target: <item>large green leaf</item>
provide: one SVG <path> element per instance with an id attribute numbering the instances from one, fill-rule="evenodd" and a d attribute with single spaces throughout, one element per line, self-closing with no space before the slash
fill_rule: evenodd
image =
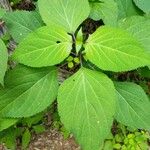
<path id="1" fill-rule="evenodd" d="M 112 28 L 103 26 L 105 27 L 101 27 L 89 38 L 85 47 L 85 51 L 88 59 L 100 68 L 104 70 L 119 72 L 120 71 L 125 71 L 135 69 L 139 67 L 145 66 L 149 64 L 150 64 L 150 55 L 148 55 L 138 42 L 131 36 L 125 32 L 119 29 Z"/>
<path id="2" fill-rule="evenodd" d="M 115 0 L 118 5 L 119 10 L 118 15 L 119 13 L 119 18 L 125 18 L 130 16 L 137 15 L 141 13 L 139 9 L 138 11 L 138 7 L 137 9 L 132 0 Z"/>
<path id="3" fill-rule="evenodd" d="M 6 84 L 5 88 L 0 90 L 0 115 L 4 117 L 26 117 L 31 116 L 42 111 L 52 103 L 55 99 L 57 95 L 58 84 L 57 77 L 57 73 L 56 68 L 52 67 L 37 69 L 27 67 L 23 66 L 18 66 L 13 70 L 8 72 L 8 73 L 5 80 Z"/>
<path id="4" fill-rule="evenodd" d="M 115 1 L 113 0 L 103 0 L 100 2 L 91 2 L 90 5 L 91 9 L 90 18 L 95 19 L 93 20 L 98 20 L 102 19 L 103 20 L 105 25 L 116 26 L 118 18 L 118 7 Z"/>
<path id="5" fill-rule="evenodd" d="M 127 18 L 120 21 L 119 24 L 120 27 L 126 30 L 136 38 L 138 39 L 138 40 L 145 48 L 146 49 L 150 51 L 150 31 L 149 33 L 150 29 L 150 19 L 140 16 L 133 16 L 128 18 Z"/>
<path id="6" fill-rule="evenodd" d="M 42 26 L 43 26 L 43 24 L 42 20 L 40 16 L 37 12 L 21 11 L 17 11 L 13 12 L 9 12 L 4 15 L 3 20 L 5 21 L 9 31 L 12 36 L 17 43 L 18 41 L 18 43 L 23 39 L 30 33 L 36 29 Z"/>
<path id="7" fill-rule="evenodd" d="M 13 125 L 17 122 L 17 119 L 1 119 L 0 117 L 0 132 L 3 130 L 8 128 Z"/>
<path id="8" fill-rule="evenodd" d="M 8 56 L 7 49 L 5 45 L 1 39 L 0 40 L 0 84 L 4 85 L 2 84 L 4 84 L 3 82 L 4 78 L 3 80 L 6 71 L 7 69 L 7 64 Z"/>
<path id="9" fill-rule="evenodd" d="M 73 33 L 82 22 L 88 17 L 90 10 L 88 0 L 39 0 L 38 3 L 39 10 L 43 20 L 47 25 L 56 26 L 56 25 L 60 26 L 66 31 L 70 33 Z"/>
<path id="10" fill-rule="evenodd" d="M 14 59 L 21 63 L 32 67 L 36 67 L 51 66 L 59 63 L 62 61 L 69 55 L 72 48 L 72 37 L 69 35 L 64 31 L 58 28 L 49 27 L 45 26 L 30 34 L 22 41 L 16 50 L 13 56 Z"/>
<path id="11" fill-rule="evenodd" d="M 150 13 L 150 0 L 133 0 L 138 7 L 146 13 Z"/>
<path id="12" fill-rule="evenodd" d="M 88 150 L 98 150 L 103 141 L 106 137 L 110 131 L 113 119 L 115 108 L 115 100 L 116 96 L 113 84 L 111 80 L 107 76 L 102 73 L 84 68 L 81 68 L 78 72 L 64 82 L 61 86 L 58 93 L 58 108 L 61 119 L 65 126 L 70 132 L 74 134 L 75 137 L 80 144 L 83 149 Z"/>
<path id="13" fill-rule="evenodd" d="M 116 115 L 116 119 L 120 122 L 128 126 L 136 128 L 146 129 L 150 129 L 150 102 L 147 96 L 144 91 L 140 86 L 133 83 L 129 83 L 127 82 L 123 83 L 119 82 L 115 82 L 115 85 L 118 98 L 117 104 Z"/>

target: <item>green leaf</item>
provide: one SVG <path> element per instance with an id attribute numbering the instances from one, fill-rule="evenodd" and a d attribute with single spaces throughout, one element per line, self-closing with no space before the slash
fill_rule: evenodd
<path id="1" fill-rule="evenodd" d="M 108 140 L 107 142 L 107 139 L 104 145 L 103 150 L 112 150 L 113 149 L 113 145 L 112 141 Z"/>
<path id="2" fill-rule="evenodd" d="M 10 128 L 2 132 L 0 132 L 1 136 L 0 134 L 0 141 L 1 143 L 5 143 L 5 145 L 7 148 L 8 149 L 12 150 L 16 150 L 16 129 L 14 128 Z"/>
<path id="3" fill-rule="evenodd" d="M 149 13 L 150 13 L 150 0 L 133 0 L 138 7 L 142 10 L 144 11 L 142 12 Z"/>
<path id="4" fill-rule="evenodd" d="M 95 71 L 90 70 L 85 68 L 81 68 L 80 70 L 68 79 L 64 81 L 59 90 L 58 95 L 58 109 L 61 120 L 64 123 L 65 127 L 69 132 L 73 133 L 76 139 L 81 146 L 82 149 L 89 150 L 95 150 L 99 149 L 100 145 L 110 132 L 111 127 L 115 110 L 115 103 L 116 97 L 114 87 L 112 82 L 105 74 Z"/>
<path id="5" fill-rule="evenodd" d="M 21 122 L 22 122 L 22 124 L 26 126 L 26 125 L 31 128 L 33 125 L 37 124 L 41 121 L 43 120 L 44 112 L 37 114 L 34 116 L 28 118 L 24 118 Z"/>
<path id="6" fill-rule="evenodd" d="M 89 60 L 100 68 L 104 70 L 119 72 L 120 71 L 124 71 L 131 70 L 150 64 L 150 56 L 132 36 L 122 30 L 108 27 L 103 26 L 105 27 L 101 27 L 93 34 L 91 36 L 87 41 L 85 48 L 86 55 Z"/>
<path id="7" fill-rule="evenodd" d="M 18 61 L 18 62 L 32 67 L 36 67 L 51 66 L 57 64 L 61 62 L 69 55 L 72 48 L 72 37 L 69 35 L 64 31 L 58 28 L 49 27 L 45 26 L 32 33 L 25 39 L 20 43 L 15 52 L 13 56 L 14 59 Z"/>
<path id="8" fill-rule="evenodd" d="M 4 82 L 4 76 L 7 69 L 7 65 L 8 57 L 7 49 L 3 41 L 0 39 L 0 84 L 2 84 L 3 86 Z"/>
<path id="9" fill-rule="evenodd" d="M 33 128 L 36 133 L 37 134 L 42 133 L 46 130 L 44 126 L 45 125 L 35 125 L 37 126 L 33 126 Z"/>
<path id="10" fill-rule="evenodd" d="M 0 115 L 6 117 L 28 117 L 40 112 L 47 108 L 56 98 L 57 94 L 58 85 L 57 76 L 57 72 L 55 67 L 51 67 L 38 69 L 31 68 L 23 66 L 18 66 L 13 70 L 8 72 L 6 76 L 5 83 L 6 81 L 6 86 L 5 88 L 0 90 Z"/>
<path id="11" fill-rule="evenodd" d="M 144 78 L 150 78 L 150 69 L 147 67 L 143 68 L 142 67 L 139 71 L 140 76 Z M 141 81 L 142 83 L 144 82 L 142 81 Z M 147 84 L 146 87 L 148 87 Z M 146 80 L 146 82 L 147 82 L 147 81 Z"/>
<path id="12" fill-rule="evenodd" d="M 117 99 L 116 117 L 115 117 L 117 120 L 125 125 L 135 128 L 146 129 L 150 130 L 150 102 L 147 96 L 144 91 L 140 86 L 133 83 L 123 82 L 124 83 L 119 82 L 115 82 L 115 84 L 118 100 Z"/>
<path id="13" fill-rule="evenodd" d="M 31 138 L 31 134 L 29 130 L 27 129 L 26 129 L 22 137 L 22 149 L 26 149 L 28 146 L 30 142 Z"/>
<path id="14" fill-rule="evenodd" d="M 5 119 L 0 118 L 0 131 L 1 131 L 8 128 L 13 125 L 17 122 L 17 119 L 11 119 L 3 118 Z"/>
<path id="15" fill-rule="evenodd" d="M 3 19 L 6 23 L 6 27 L 7 26 L 10 33 L 16 42 L 18 42 L 18 43 L 24 39 L 28 34 L 32 32 L 36 29 L 42 26 L 43 26 L 43 24 L 42 20 L 40 16 L 37 12 L 21 11 L 17 11 L 13 12 L 9 12 L 4 15 Z"/>
<path id="16" fill-rule="evenodd" d="M 0 7 L 0 20 L 6 12 L 6 10 Z"/>
<path id="17" fill-rule="evenodd" d="M 82 28 L 81 27 L 77 34 L 76 39 L 76 52 L 78 55 L 79 52 L 82 48 L 84 39 L 83 36 Z"/>
<path id="18" fill-rule="evenodd" d="M 138 10 L 138 7 L 137 9 L 132 0 L 115 0 L 118 5 L 119 12 L 118 12 L 120 20 L 122 18 L 124 18 L 135 15 L 141 14 L 140 10 Z"/>
<path id="19" fill-rule="evenodd" d="M 74 33 L 80 24 L 88 17 L 90 10 L 88 0 L 58 0 L 39 0 L 38 3 L 39 10 L 43 20 L 47 25 L 54 26 L 59 26 L 69 33 Z"/>
<path id="20" fill-rule="evenodd" d="M 90 18 L 92 18 L 94 20 L 98 20 L 102 19 L 103 20 L 105 25 L 114 26 L 118 25 L 117 24 L 118 16 L 118 8 L 117 3 L 113 0 L 101 0 L 101 2 L 96 2 L 98 3 L 94 2 L 95 3 L 91 2 L 90 5 L 91 9 Z"/>
<path id="21" fill-rule="evenodd" d="M 149 50 L 150 53 L 150 32 L 147 31 L 150 31 L 150 19 L 144 18 L 146 17 L 138 16 L 133 16 L 122 20 L 119 22 L 119 26 L 127 31 L 136 38 L 137 38 L 138 41 L 142 44 L 145 49 Z"/>

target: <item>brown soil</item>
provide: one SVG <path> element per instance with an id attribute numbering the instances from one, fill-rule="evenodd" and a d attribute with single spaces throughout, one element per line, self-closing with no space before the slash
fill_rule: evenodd
<path id="1" fill-rule="evenodd" d="M 73 137 L 71 135 L 69 139 L 65 140 L 61 134 L 59 134 L 61 133 L 55 130 L 50 130 L 52 131 L 48 131 L 37 136 L 33 137 L 28 150 L 80 150 L 80 148 L 76 143 Z"/>

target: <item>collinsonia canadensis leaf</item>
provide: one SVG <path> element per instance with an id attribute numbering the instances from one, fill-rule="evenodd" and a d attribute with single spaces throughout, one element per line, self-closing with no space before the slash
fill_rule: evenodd
<path id="1" fill-rule="evenodd" d="M 146 13 L 150 13 L 150 0 L 133 0 L 138 7 Z"/>
<path id="2" fill-rule="evenodd" d="M 50 66 L 57 64 L 61 62 L 70 54 L 72 47 L 72 37 L 69 35 L 64 31 L 58 28 L 55 28 L 46 26 L 41 28 L 40 28 L 36 31 L 28 35 L 19 45 L 15 51 L 13 58 L 20 63 L 33 67 L 37 67 Z"/>
<path id="3" fill-rule="evenodd" d="M 0 132 L 3 130 L 8 128 L 13 125 L 17 122 L 17 119 L 12 119 L 8 118 L 10 119 L 6 118 L 4 118 L 2 119 L 1 117 L 0 122 Z"/>
<path id="4" fill-rule="evenodd" d="M 135 128 L 146 129 L 150 130 L 150 102 L 147 96 L 144 91 L 140 86 L 133 83 L 124 82 L 124 83 L 119 82 L 115 82 L 115 85 L 118 99 L 117 100 L 116 118 L 117 120 L 125 125 Z"/>
<path id="5" fill-rule="evenodd" d="M 139 9 L 134 5 L 133 0 L 115 0 L 118 5 L 119 13 L 118 11 L 119 17 L 119 19 L 124 18 L 131 16 L 140 14 L 141 13 Z"/>
<path id="6" fill-rule="evenodd" d="M 132 36 L 122 30 L 108 27 L 103 27 L 99 28 L 88 40 L 85 47 L 86 56 L 92 63 L 96 65 L 100 68 L 104 70 L 112 71 L 117 72 L 131 70 L 150 64 L 150 56 Z"/>
<path id="7" fill-rule="evenodd" d="M 115 104 L 116 96 L 113 84 L 111 80 L 104 74 L 99 72 L 90 70 L 85 68 L 81 68 L 78 72 L 68 79 L 64 81 L 59 90 L 58 95 L 58 107 L 59 113 L 61 120 L 64 124 L 67 130 L 74 134 L 75 138 L 80 144 L 82 149 L 89 150 L 98 150 L 103 141 L 106 137 L 110 131 L 112 123 L 115 110 Z"/>
<path id="8" fill-rule="evenodd" d="M 95 19 L 93 20 L 98 20 L 102 19 L 103 20 L 105 25 L 114 26 L 118 25 L 117 24 L 118 16 L 118 8 L 117 3 L 113 0 L 102 0 L 98 2 L 90 2 L 91 11 L 90 14 L 90 18 Z"/>
<path id="9" fill-rule="evenodd" d="M 7 69 L 7 65 L 8 57 L 7 49 L 5 45 L 1 39 L 0 40 L 0 84 L 2 84 L 3 86 L 4 82 L 4 76 Z"/>
<path id="10" fill-rule="evenodd" d="M 144 48 L 150 51 L 150 31 L 149 33 L 150 29 L 150 19 L 146 18 L 147 17 L 137 16 L 133 16 L 128 18 L 127 18 L 120 21 L 119 24 L 120 27 L 126 30 L 136 38 L 137 38 L 138 41 L 142 44 Z"/>
<path id="11" fill-rule="evenodd" d="M 0 116 L 7 117 L 26 117 L 31 116 L 44 110 L 45 109 L 56 99 L 58 86 L 57 75 L 57 71 L 55 67 L 50 67 L 38 69 L 31 68 L 19 65 L 13 70 L 8 72 L 6 76 L 5 83 L 6 81 L 6 86 L 5 88 L 0 90 Z"/>
<path id="12" fill-rule="evenodd" d="M 74 33 L 79 25 L 88 17 L 90 10 L 88 0 L 58 0 L 60 1 L 54 0 L 38 0 L 38 5 L 40 13 L 44 22 L 48 25 L 55 26 L 57 25 L 64 29 L 66 31 L 70 33 Z"/>
<path id="13" fill-rule="evenodd" d="M 43 22 L 40 16 L 37 12 L 21 11 L 17 11 L 13 12 L 9 12 L 4 15 L 3 19 L 5 22 L 8 28 L 10 33 L 14 39 L 15 41 L 19 43 L 21 41 L 30 33 L 40 27 L 43 26 Z"/>

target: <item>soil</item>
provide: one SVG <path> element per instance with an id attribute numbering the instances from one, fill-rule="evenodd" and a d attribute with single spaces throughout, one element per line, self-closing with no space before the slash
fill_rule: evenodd
<path id="1" fill-rule="evenodd" d="M 21 1 L 17 4 L 12 7 L 14 9 L 24 10 L 31 11 L 36 9 L 36 7 L 32 0 L 23 0 Z"/>
<path id="2" fill-rule="evenodd" d="M 80 148 L 76 143 L 73 137 L 71 135 L 69 139 L 65 140 L 61 134 L 61 133 L 56 130 L 50 130 L 52 131 L 48 131 L 44 133 L 40 134 L 37 136 L 33 136 L 32 140 L 29 146 L 29 149 L 27 150 L 80 150 Z"/>

